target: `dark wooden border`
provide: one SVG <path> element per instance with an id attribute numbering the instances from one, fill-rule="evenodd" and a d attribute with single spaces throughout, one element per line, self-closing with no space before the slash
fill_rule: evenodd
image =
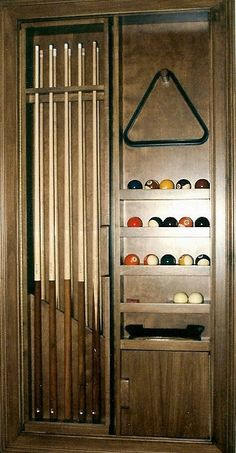
<path id="1" fill-rule="evenodd" d="M 49 453 L 59 451 L 127 451 L 174 452 L 213 452 L 222 451 L 233 453 L 235 448 L 235 435 L 234 430 L 236 401 L 235 370 L 235 312 L 234 308 L 235 292 L 234 248 L 235 240 L 235 193 L 236 189 L 235 170 L 235 50 L 234 41 L 235 35 L 234 0 L 226 0 L 225 25 L 227 31 L 225 45 L 227 64 L 225 78 L 228 84 L 227 112 L 227 201 L 226 208 L 228 213 L 226 229 L 227 253 L 225 265 L 227 278 L 224 291 L 228 299 L 226 318 L 227 334 L 226 339 L 227 367 L 221 375 L 221 381 L 225 380 L 226 394 L 221 397 L 226 401 L 223 410 L 226 421 L 226 430 L 221 424 L 215 425 L 216 433 L 216 444 L 221 445 L 220 449 L 213 445 L 199 442 L 173 442 L 154 440 L 118 438 L 114 436 L 97 437 L 73 436 L 67 437 L 42 434 L 27 434 L 23 432 L 20 415 L 21 376 L 20 369 L 21 356 L 20 345 L 20 329 L 21 315 L 18 304 L 18 247 L 17 243 L 18 231 L 18 163 L 17 72 L 17 19 L 27 19 L 54 16 L 56 10 L 57 16 L 72 17 L 79 14 L 84 15 L 129 13 L 146 10 L 147 6 L 143 0 L 83 1 L 45 1 L 3 0 L 0 5 L 1 62 L 0 73 L 1 116 L 0 121 L 0 203 L 1 213 L 0 244 L 1 252 L 0 275 L 0 336 L 1 353 L 0 384 L 0 417 L 1 426 L 0 447 L 2 452 L 21 452 L 44 451 Z M 165 11 L 214 8 L 220 2 L 213 0 L 192 0 L 190 5 L 189 0 L 149 0 L 148 11 Z M 215 395 L 216 410 L 221 410 L 219 397 Z M 220 359 L 215 368 L 220 367 Z"/>

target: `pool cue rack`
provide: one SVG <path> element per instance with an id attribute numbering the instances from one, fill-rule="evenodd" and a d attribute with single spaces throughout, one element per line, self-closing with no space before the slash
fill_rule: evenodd
<path id="1" fill-rule="evenodd" d="M 163 1 L 159 0 L 115 0 L 111 2 L 43 0 L 39 3 L 5 0 L 4 13 L 0 6 L 2 18 L 4 108 L 3 173 L 2 181 L 5 226 L 3 252 L 3 360 L 4 366 L 3 383 L 7 390 L 2 399 L 6 430 L 3 434 L 3 451 L 63 451 L 120 451 L 233 453 L 235 444 L 233 430 L 235 389 L 232 377 L 234 366 L 233 327 L 233 308 L 234 290 L 232 269 L 234 181 L 232 98 L 233 87 L 232 24 L 232 0 Z M 183 228 L 183 219 L 191 222 Z"/>

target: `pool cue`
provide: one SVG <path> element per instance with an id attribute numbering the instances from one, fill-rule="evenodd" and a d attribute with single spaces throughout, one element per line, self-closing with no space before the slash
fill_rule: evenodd
<path id="1" fill-rule="evenodd" d="M 85 422 L 86 416 L 86 365 L 85 361 L 86 347 L 85 312 L 85 261 L 84 238 L 85 230 L 84 226 L 85 218 L 84 214 L 85 202 L 84 168 L 84 151 L 83 147 L 84 143 L 83 136 L 83 107 L 82 92 L 80 88 L 83 82 L 83 74 L 84 70 L 83 65 L 85 59 L 81 56 L 84 52 L 82 44 L 78 43 L 78 84 L 79 88 L 78 93 L 78 393 L 78 418 L 80 422 Z"/>
<path id="2" fill-rule="evenodd" d="M 35 384 L 34 388 L 35 410 L 35 420 L 41 420 L 43 416 L 43 400 L 42 377 L 42 336 L 41 305 L 41 266 L 40 237 L 40 155 L 40 140 L 39 121 L 40 117 L 39 110 L 40 112 L 39 103 L 39 93 L 35 92 L 34 119 L 34 352 L 35 356 L 34 361 L 34 374 L 35 378 L 34 380 Z M 40 50 L 38 44 L 35 47 L 35 59 L 34 63 L 35 79 L 34 85 L 36 90 L 39 88 L 39 60 L 40 62 L 39 54 Z"/>
<path id="3" fill-rule="evenodd" d="M 49 404 L 50 420 L 57 420 L 57 350 L 56 327 L 56 293 L 55 270 L 55 200 L 54 149 L 54 105 L 53 92 L 49 90 Z M 49 45 L 49 89 L 52 88 L 54 84 L 53 79 L 53 52 L 54 50 L 53 45 Z"/>
<path id="4" fill-rule="evenodd" d="M 43 125 L 44 107 L 42 101 L 40 104 L 40 164 L 40 233 L 41 239 L 40 237 L 41 245 L 41 299 L 44 300 L 46 299 L 45 276 L 45 237 L 44 214 L 44 131 Z M 43 80 L 44 55 L 43 50 L 40 50 L 40 88 L 43 88 L 44 83 Z"/>
<path id="5" fill-rule="evenodd" d="M 64 163 L 64 416 L 65 420 L 72 420 L 72 337 L 71 314 L 71 251 L 70 228 L 70 167 L 69 156 L 70 152 L 69 148 L 70 144 L 69 135 L 70 130 L 69 121 L 69 95 L 68 91 L 65 91 L 64 98 L 64 150 L 65 154 Z M 65 83 L 65 88 L 68 87 L 69 77 L 69 59 L 68 44 L 64 43 L 64 61 Z"/>
<path id="6" fill-rule="evenodd" d="M 93 239 L 92 243 L 93 247 L 93 294 L 92 317 L 92 415 L 94 423 L 98 423 L 100 419 L 100 323 L 99 316 L 100 312 L 99 303 L 99 250 L 99 220 L 98 181 L 99 164 L 98 147 L 98 126 L 97 95 L 96 90 L 93 90 L 92 101 L 92 112 L 93 134 Z M 93 85 L 97 86 L 97 43 L 95 40 L 93 43 L 92 64 L 93 72 Z"/>
<path id="7" fill-rule="evenodd" d="M 59 309 L 60 307 L 60 296 L 59 273 L 59 244 L 58 233 L 59 229 L 58 222 L 58 186 L 57 169 L 58 165 L 57 160 L 57 104 L 58 103 L 54 102 L 54 114 L 53 112 L 54 118 L 54 183 L 55 201 L 54 205 L 55 209 L 55 278 L 56 300 L 56 308 Z M 57 51 L 55 47 L 53 50 L 53 86 L 56 87 L 57 85 L 57 69 L 56 71 Z"/>

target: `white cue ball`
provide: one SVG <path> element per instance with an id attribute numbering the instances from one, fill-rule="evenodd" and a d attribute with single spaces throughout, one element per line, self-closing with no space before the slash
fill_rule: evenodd
<path id="1" fill-rule="evenodd" d="M 200 304 L 204 302 L 204 298 L 202 294 L 198 292 L 194 292 L 189 295 L 189 303 L 192 304 Z"/>
<path id="2" fill-rule="evenodd" d="M 176 303 L 183 304 L 188 302 L 188 295 L 186 293 L 182 292 L 178 292 L 174 295 L 173 302 Z"/>

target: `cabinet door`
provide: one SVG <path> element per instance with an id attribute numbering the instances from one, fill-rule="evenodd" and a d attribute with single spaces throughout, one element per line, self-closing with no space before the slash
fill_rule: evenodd
<path id="1" fill-rule="evenodd" d="M 209 419 L 209 354 L 205 352 L 180 352 L 158 351 L 123 351 L 122 357 L 121 402 L 121 435 L 157 436 L 168 437 L 203 438 L 209 438 L 210 434 Z"/>

